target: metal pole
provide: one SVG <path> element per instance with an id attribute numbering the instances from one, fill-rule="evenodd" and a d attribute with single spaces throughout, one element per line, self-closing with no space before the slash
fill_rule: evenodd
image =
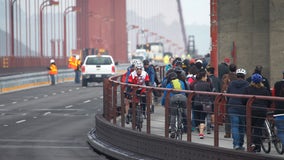
<path id="1" fill-rule="evenodd" d="M 11 52 L 11 56 L 14 57 L 14 21 L 13 16 L 14 18 L 13 11 L 13 3 L 16 2 L 12 0 L 8 1 L 11 3 L 9 3 L 10 9 L 10 24 L 11 36 L 11 40 L 10 38 L 11 42 L 9 43 L 11 43 L 10 47 L 12 48 L 10 48 Z"/>
<path id="2" fill-rule="evenodd" d="M 219 75 L 218 74 L 218 48 L 217 44 L 218 36 L 218 25 L 217 4 L 217 0 L 211 0 L 210 7 L 211 5 L 210 9 L 211 15 L 210 13 L 211 27 L 211 44 L 212 42 L 211 51 L 211 67 L 212 65 L 215 69 L 215 76 Z"/>

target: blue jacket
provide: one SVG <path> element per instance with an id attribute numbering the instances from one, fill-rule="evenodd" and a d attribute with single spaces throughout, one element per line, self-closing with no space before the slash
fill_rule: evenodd
<path id="1" fill-rule="evenodd" d="M 164 91 L 164 93 L 161 101 L 161 105 L 165 105 L 165 101 L 167 93 L 167 91 Z M 175 88 L 174 87 L 172 83 L 168 83 L 166 86 L 166 88 L 171 89 Z M 184 90 L 185 90 L 185 85 L 183 81 L 179 80 L 179 82 L 181 85 L 181 89 Z M 174 94 L 172 91 L 170 94 L 170 97 L 174 95 Z M 187 95 L 184 93 L 180 92 L 180 94 Z"/>
<path id="2" fill-rule="evenodd" d="M 144 68 L 147 73 L 148 73 L 150 80 L 151 85 L 153 85 L 155 81 L 155 71 L 153 67 L 151 66 L 147 67 L 149 68 Z"/>

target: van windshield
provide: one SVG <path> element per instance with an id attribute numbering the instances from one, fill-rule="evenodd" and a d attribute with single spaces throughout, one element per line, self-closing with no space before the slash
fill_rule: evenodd
<path id="1" fill-rule="evenodd" d="M 111 65 L 112 63 L 112 61 L 110 57 L 89 57 L 86 62 L 87 65 Z"/>

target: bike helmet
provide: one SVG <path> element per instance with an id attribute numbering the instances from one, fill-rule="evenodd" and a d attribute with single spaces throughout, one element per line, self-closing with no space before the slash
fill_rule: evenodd
<path id="1" fill-rule="evenodd" d="M 141 62 L 137 62 L 139 63 L 136 63 L 135 67 L 138 69 L 138 68 L 141 69 L 143 68 L 143 64 Z"/>
<path id="2" fill-rule="evenodd" d="M 262 81 L 262 76 L 259 74 L 256 73 L 252 75 L 251 78 L 252 82 L 257 83 L 263 82 Z"/>
<path id="3" fill-rule="evenodd" d="M 177 73 L 180 73 L 184 70 L 180 67 L 175 67 L 174 71 Z"/>
<path id="4" fill-rule="evenodd" d="M 242 68 L 240 68 L 236 70 L 236 74 L 242 74 L 246 75 L 246 70 Z"/>
<path id="5" fill-rule="evenodd" d="M 174 72 L 170 73 L 168 76 L 169 80 L 172 80 L 177 78 L 177 74 Z"/>
<path id="6" fill-rule="evenodd" d="M 55 63 L 55 61 L 56 60 L 52 59 L 51 58 L 50 63 Z"/>

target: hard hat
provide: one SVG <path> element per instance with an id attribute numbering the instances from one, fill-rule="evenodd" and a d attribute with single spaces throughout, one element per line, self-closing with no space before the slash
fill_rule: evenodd
<path id="1" fill-rule="evenodd" d="M 79 55 L 76 55 L 76 60 L 79 60 L 80 59 Z"/>
<path id="2" fill-rule="evenodd" d="M 55 61 L 56 60 L 52 59 L 51 58 L 50 63 L 55 63 Z"/>

